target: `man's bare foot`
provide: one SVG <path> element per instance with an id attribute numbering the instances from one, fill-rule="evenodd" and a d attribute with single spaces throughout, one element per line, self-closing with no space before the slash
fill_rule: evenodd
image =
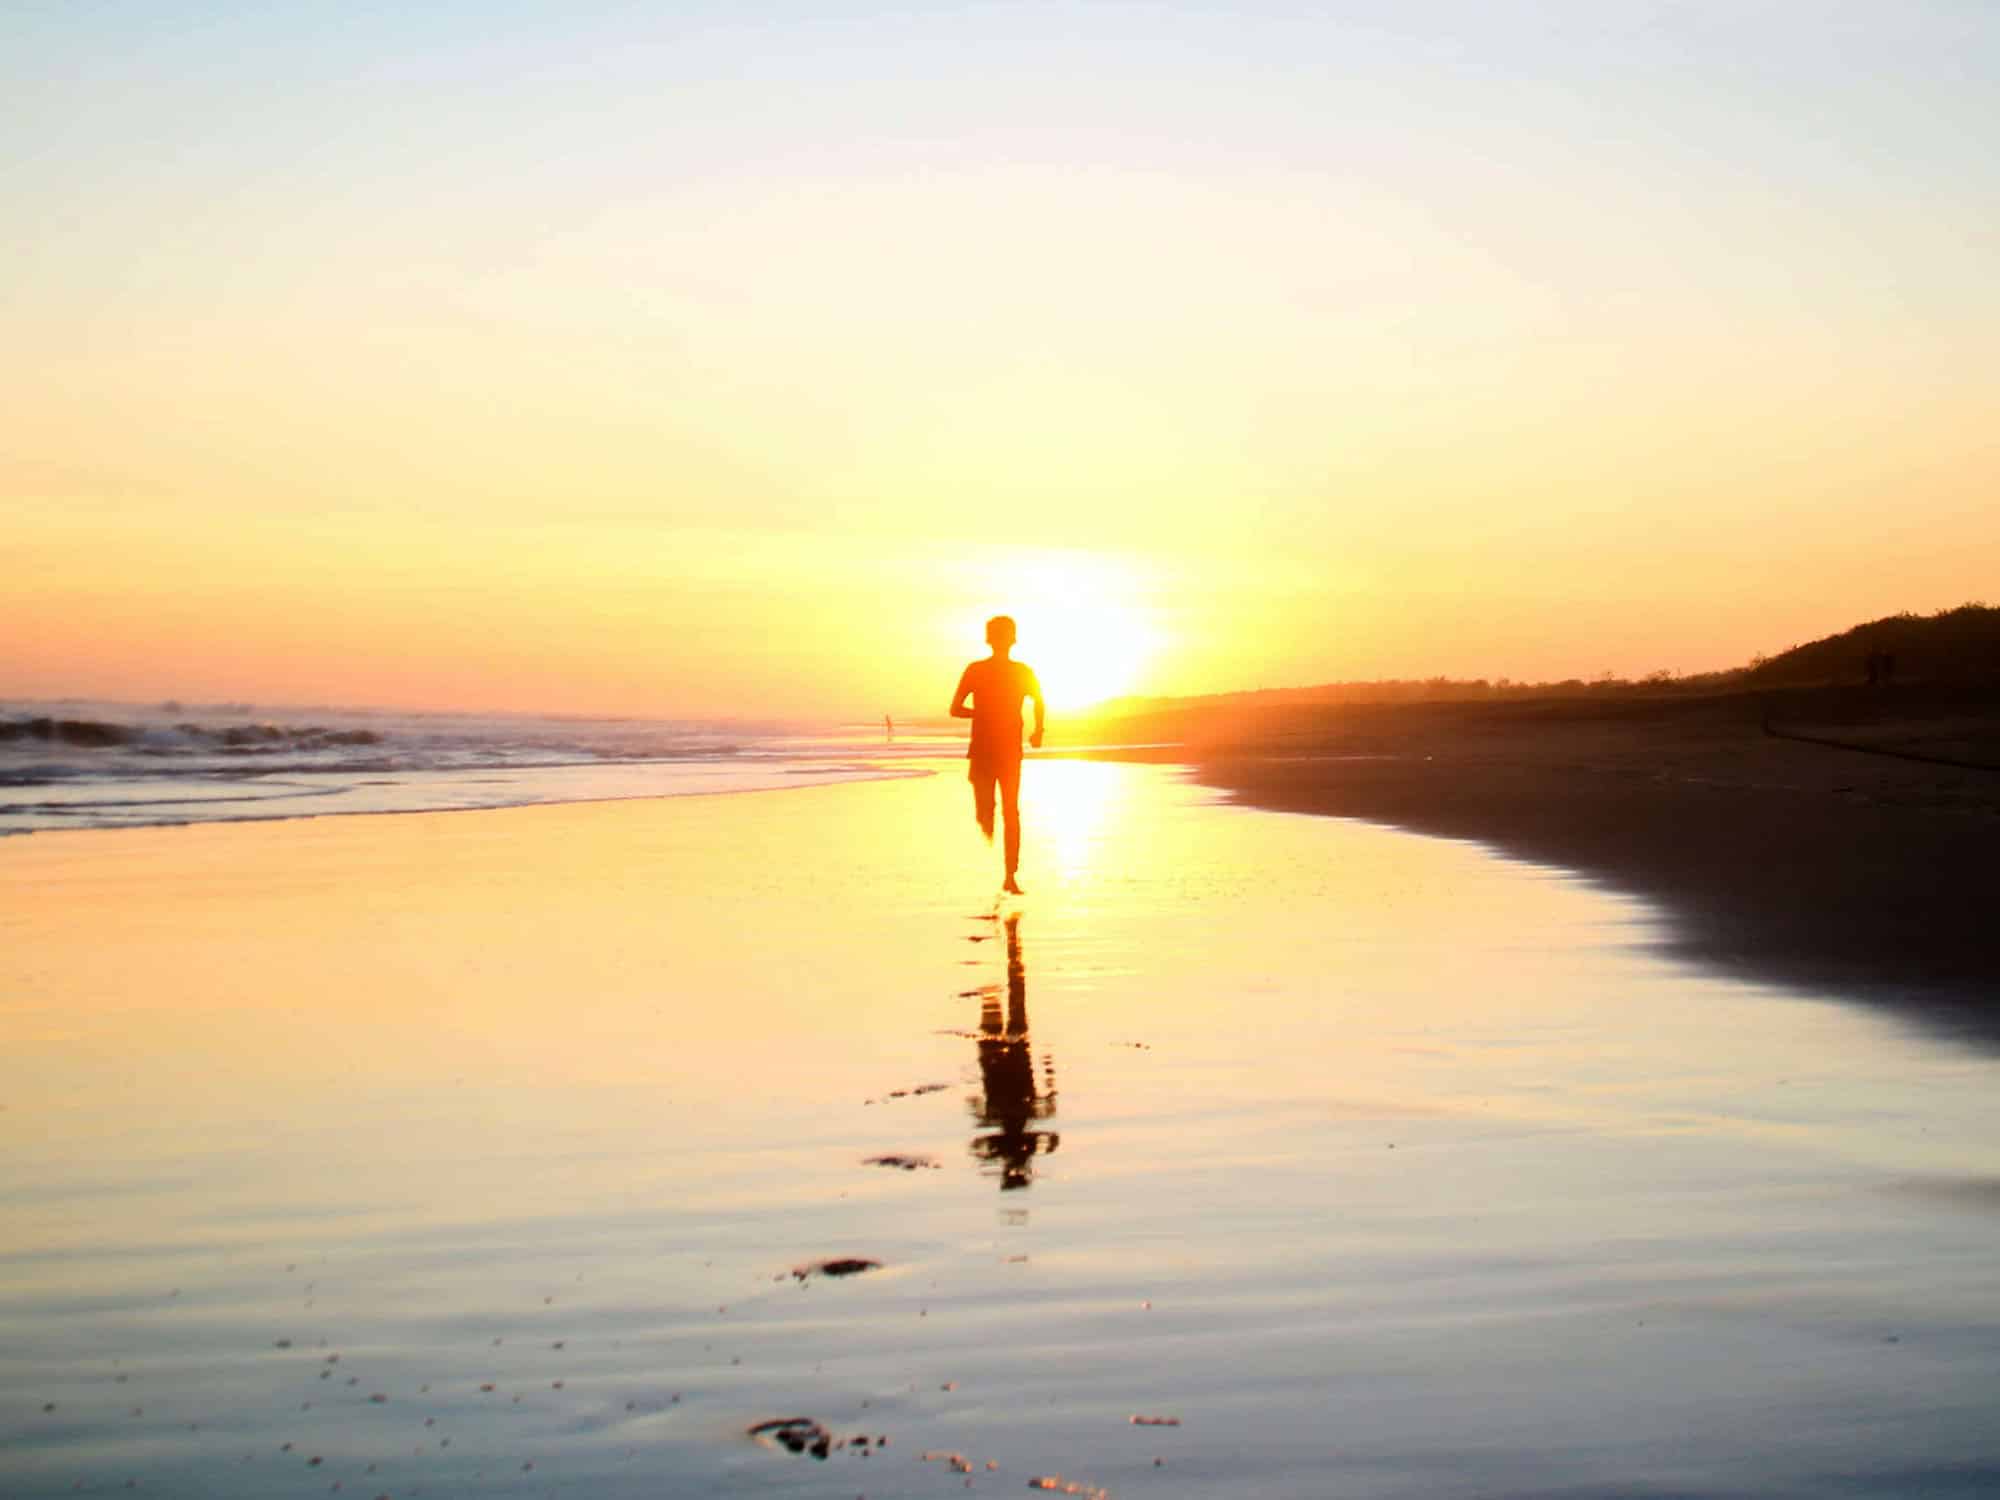
<path id="1" fill-rule="evenodd" d="M 1014 876 L 1010 875 L 1005 878 L 1002 889 L 1006 894 L 1021 895 L 1025 893 Z"/>

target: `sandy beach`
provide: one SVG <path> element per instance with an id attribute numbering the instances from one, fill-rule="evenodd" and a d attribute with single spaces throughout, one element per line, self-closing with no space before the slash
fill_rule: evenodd
<path id="1" fill-rule="evenodd" d="M 1678 700 L 1565 701 L 1280 711 L 1254 718 L 1192 713 L 1142 728 L 1188 744 L 1159 754 L 1197 759 L 1204 779 L 1250 805 L 1368 819 L 1442 836 L 1477 840 L 1513 856 L 1576 870 L 1658 906 L 1666 915 L 1662 951 L 1720 972 L 1865 1000 L 1950 1032 L 2000 1041 L 2000 948 L 1989 893 L 2000 836 L 2000 718 L 1991 690 L 1972 687 L 1873 692 L 1839 688 Z"/>
<path id="2" fill-rule="evenodd" d="M 3 845 L 0 1167 L 9 1219 L 0 1302 L 0 1490 L 23 1497 L 125 1490 L 168 1495 L 930 1495 L 1057 1484 L 1115 1496 L 1980 1495 L 2000 1472 L 1985 1401 L 2000 1363 L 2000 1279 L 1992 1265 L 1992 1064 L 1984 1052 L 1802 987 L 1743 982 L 1683 961 L 1662 910 L 1553 869 L 1368 823 L 1234 807 L 1172 767 L 1048 761 L 1029 766 L 1027 897 L 1000 905 L 959 776 L 601 805 L 32 836 Z"/>

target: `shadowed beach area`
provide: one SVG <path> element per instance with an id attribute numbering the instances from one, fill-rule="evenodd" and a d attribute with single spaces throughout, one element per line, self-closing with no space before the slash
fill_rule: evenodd
<path id="1" fill-rule="evenodd" d="M 962 761 L 934 760 L 935 775 L 775 792 L 502 810 L 36 835 L 0 844 L 0 1191 L 10 1208 L 0 1282 L 0 1490 L 23 1499 L 138 1489 L 188 1499 L 301 1494 L 934 1496 L 975 1487 L 1179 1500 L 1205 1496 L 1973 1497 L 2000 1476 L 1988 1400 L 2000 1362 L 1991 1057 L 1824 994 L 1662 961 L 1663 911 L 1552 868 L 1377 824 L 1235 807 L 1173 766 L 1038 761 L 1024 777 L 1026 898 L 997 900 L 991 854 L 967 825 Z"/>
<path id="2" fill-rule="evenodd" d="M 1253 714 L 1192 710 L 1128 725 L 1133 738 L 1181 740 L 1181 748 L 1145 753 L 1196 762 L 1202 779 L 1252 806 L 1359 818 L 1488 845 L 1512 856 L 1573 870 L 1654 903 L 1664 912 L 1663 951 L 1722 972 L 1880 1003 L 1931 1026 L 2000 1043 L 2000 945 L 1991 894 L 2000 839 L 2000 689 L 1942 686 L 1893 689 L 1821 688 L 1677 698 L 1292 708 Z"/>

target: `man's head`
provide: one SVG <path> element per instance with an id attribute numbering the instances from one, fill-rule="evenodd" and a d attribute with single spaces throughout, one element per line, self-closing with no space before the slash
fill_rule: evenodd
<path id="1" fill-rule="evenodd" d="M 985 638 L 989 645 L 997 651 L 1005 651 L 1011 649 L 1017 638 L 1016 622 L 1009 616 L 1000 615 L 988 620 L 985 627 Z"/>

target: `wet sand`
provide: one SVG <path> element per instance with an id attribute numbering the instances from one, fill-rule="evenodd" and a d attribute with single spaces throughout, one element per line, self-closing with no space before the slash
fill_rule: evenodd
<path id="1" fill-rule="evenodd" d="M 1369 819 L 1436 835 L 1477 840 L 1513 856 L 1573 869 L 1656 904 L 1666 916 L 1665 952 L 1725 973 L 1869 1000 L 1923 1023 L 2000 1043 L 2000 932 L 1991 895 L 2000 853 L 2000 696 L 1989 689 L 1915 689 L 1888 691 L 1828 689 L 1692 700 L 1521 703 L 1274 712 L 1249 721 L 1194 714 L 1151 730 L 1186 740 L 1205 780 L 1253 806 Z"/>
<path id="2" fill-rule="evenodd" d="M 1988 1400 L 2000 1367 L 1992 1058 L 1821 995 L 1738 982 L 1660 958 L 1661 913 L 1560 872 L 1369 824 L 1235 808 L 1166 766 L 1031 764 L 1026 899 L 1001 904 L 960 775 L 723 798 L 37 837 L 0 844 L 0 1493 L 214 1496 L 931 1496 L 977 1489 L 1133 1496 L 1966 1496 L 1990 1493 L 2000 1471 Z"/>

